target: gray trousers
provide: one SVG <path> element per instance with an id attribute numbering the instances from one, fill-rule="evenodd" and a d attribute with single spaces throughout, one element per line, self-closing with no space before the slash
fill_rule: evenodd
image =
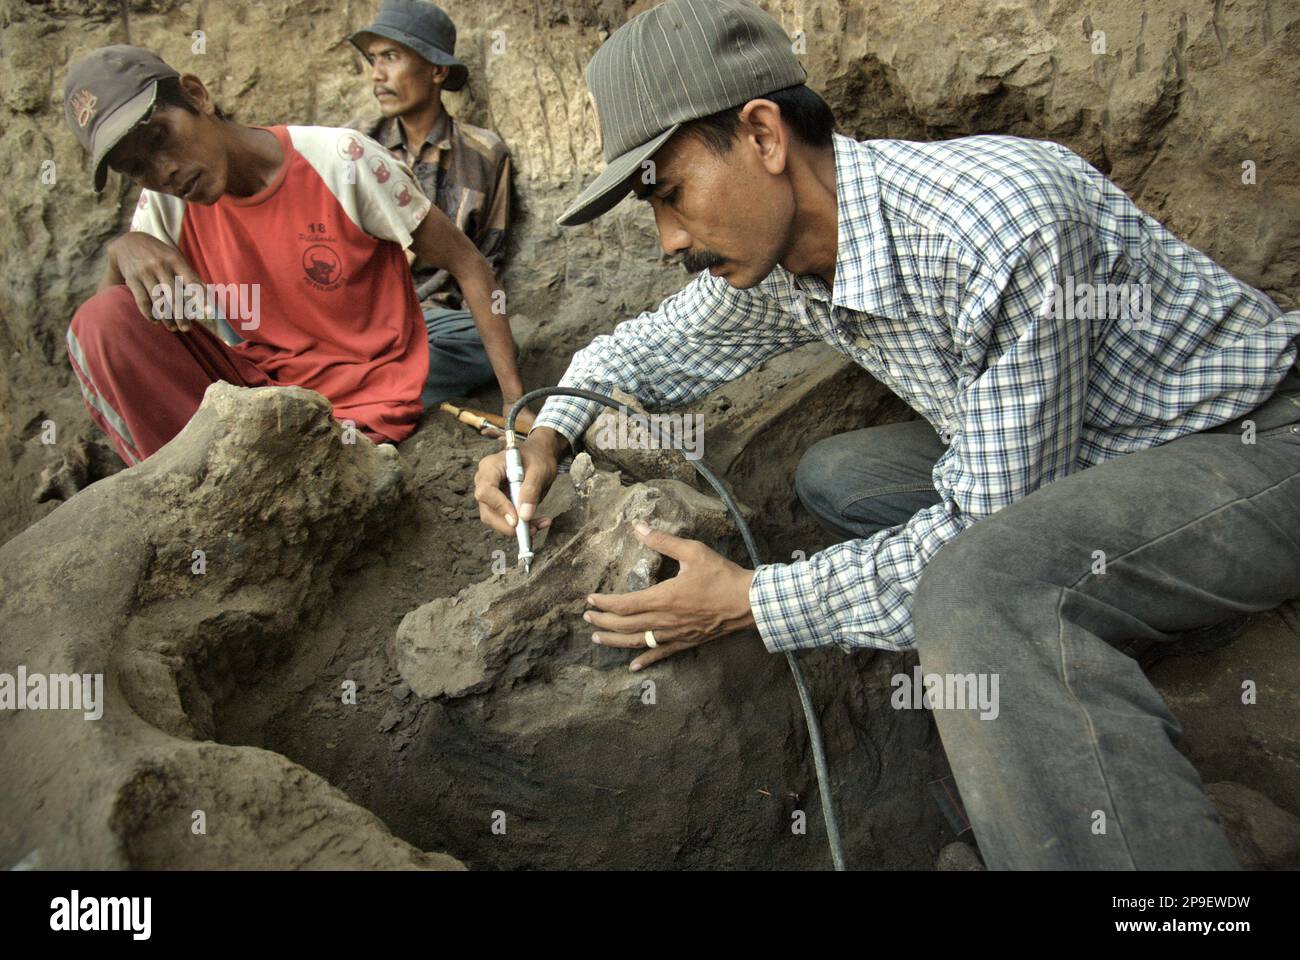
<path id="1" fill-rule="evenodd" d="M 469 311 L 431 307 L 423 309 L 430 351 L 430 370 L 421 398 L 426 410 L 453 397 L 464 397 L 495 379 L 495 374 L 487 357 L 484 345 Z"/>
<path id="2" fill-rule="evenodd" d="M 1177 748 L 1183 729 L 1133 658 L 1186 632 L 1273 607 L 1300 594 L 1300 372 L 1293 370 L 1267 402 L 1235 421 L 1090 468 L 1049 484 L 962 532 L 936 554 L 923 573 L 913 600 L 913 620 L 921 665 L 926 674 L 998 674 L 1000 708 L 996 718 L 982 720 L 975 709 L 934 709 L 934 718 L 985 862 L 993 869 L 1235 869 L 1239 866 L 1197 772 Z M 809 448 L 798 468 L 795 487 L 803 503 L 826 527 L 844 538 L 861 537 L 904 521 L 917 510 L 938 502 L 929 473 L 944 447 L 927 422 L 915 421 L 860 430 L 828 438 Z M 1254 421 L 1254 443 L 1244 443 L 1246 420 Z"/>

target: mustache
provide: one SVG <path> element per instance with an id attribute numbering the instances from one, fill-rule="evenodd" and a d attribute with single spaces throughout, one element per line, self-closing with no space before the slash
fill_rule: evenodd
<path id="1" fill-rule="evenodd" d="M 719 266 L 726 262 L 725 258 L 716 252 L 706 250 L 704 251 L 687 253 L 682 258 L 681 262 L 685 270 L 689 273 L 697 273 L 715 266 Z"/>

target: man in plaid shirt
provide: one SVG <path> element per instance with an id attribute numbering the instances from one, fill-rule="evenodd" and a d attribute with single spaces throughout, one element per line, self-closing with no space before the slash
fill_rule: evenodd
<path id="1" fill-rule="evenodd" d="M 1300 595 L 1300 320 L 1173 236 L 1087 163 L 1059 144 L 992 135 L 929 144 L 834 135 L 830 109 L 808 89 L 779 25 L 744 0 L 670 0 L 617 30 L 588 68 L 610 166 L 559 221 L 569 226 L 598 216 L 633 190 L 653 207 L 663 248 L 702 274 L 655 310 L 623 323 L 576 355 L 561 384 L 606 392 L 617 385 L 655 411 L 696 400 L 775 355 L 820 339 L 855 360 L 925 418 L 831 437 L 808 450 L 795 477 L 799 498 L 844 541 L 800 562 L 744 570 L 696 542 L 649 532 L 643 542 L 680 561 L 678 577 L 639 593 L 590 597 L 596 643 L 649 650 L 631 664 L 634 670 L 724 633 L 754 626 L 771 652 L 822 646 L 918 651 L 927 673 L 998 676 L 1002 698 L 995 718 L 937 703 L 934 715 L 985 860 L 996 868 L 1231 868 L 1237 864 L 1195 770 L 1175 747 L 1182 728 L 1145 677 L 1139 659 L 1215 638 L 1215 625 Z M 525 446 L 524 523 L 555 476 L 557 459 L 593 420 L 597 404 L 560 396 L 547 401 Z M 475 488 L 484 522 L 506 533 L 514 524 L 500 455 L 484 459 Z"/>

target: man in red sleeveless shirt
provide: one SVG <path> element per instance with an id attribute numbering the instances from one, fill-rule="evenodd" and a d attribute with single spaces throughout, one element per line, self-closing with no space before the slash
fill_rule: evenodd
<path id="1" fill-rule="evenodd" d="M 135 464 L 169 441 L 191 418 L 211 382 L 222 380 L 245 386 L 298 385 L 317 391 L 332 402 L 335 416 L 377 442 L 400 442 L 412 433 L 422 412 L 421 393 L 430 368 L 426 331 L 404 252 L 409 246 L 421 261 L 447 269 L 463 292 L 508 403 L 522 393 L 511 334 L 491 268 L 470 240 L 421 192 L 407 167 L 362 133 L 350 129 L 304 126 L 245 127 L 224 117 L 197 76 L 179 74 L 151 52 L 127 45 L 99 49 L 71 67 L 64 91 L 66 121 L 92 158 L 96 190 L 102 189 L 109 166 L 143 185 L 130 232 L 112 242 L 101 288 L 75 315 L 67 335 L 69 356 L 89 411 L 127 464 Z M 194 320 L 213 316 L 227 343 Z"/>

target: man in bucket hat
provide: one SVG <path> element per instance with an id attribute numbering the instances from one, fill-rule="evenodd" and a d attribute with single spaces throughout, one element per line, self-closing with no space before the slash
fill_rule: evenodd
<path id="1" fill-rule="evenodd" d="M 497 134 L 453 118 L 442 103 L 442 90 L 459 91 L 467 81 L 467 69 L 455 56 L 456 26 L 442 9 L 426 0 L 384 0 L 373 23 L 347 38 L 362 52 L 371 68 L 368 78 L 381 115 L 349 124 L 373 138 L 410 167 L 425 194 L 472 240 L 496 271 L 500 269 L 509 222 L 511 164 L 508 151 Z M 493 378 L 493 370 L 470 312 L 463 308 L 463 297 L 447 271 L 428 264 L 411 264 L 429 336 L 431 367 L 423 398 L 426 406 L 468 393 Z"/>
<path id="2" fill-rule="evenodd" d="M 733 631 L 754 627 L 770 652 L 812 648 L 918 650 L 922 668 L 945 677 L 999 679 L 997 710 L 934 702 L 934 716 L 985 861 L 995 868 L 1232 868 L 1238 864 L 1195 770 L 1177 748 L 1181 727 L 1144 675 L 1139 659 L 1217 639 L 1215 625 L 1284 602 L 1300 587 L 1300 320 L 1172 235 L 1080 157 L 1054 143 L 987 135 L 933 143 L 851 139 L 834 132 L 830 109 L 807 88 L 789 39 L 771 17 L 746 0 L 670 0 L 629 20 L 598 50 L 586 73 L 598 112 L 607 166 L 559 220 L 569 226 L 596 218 L 633 192 L 652 206 L 662 247 L 698 275 L 680 292 L 577 353 L 561 384 L 607 393 L 619 386 L 655 411 L 691 402 L 778 354 L 810 342 L 827 341 L 905 399 L 922 418 L 827 438 L 806 451 L 794 479 L 797 496 L 842 542 L 801 561 L 740 568 L 701 543 L 641 530 L 642 542 L 678 561 L 678 576 L 640 592 L 588 596 L 595 643 L 641 650 L 633 670 Z M 519 514 L 527 523 L 556 474 L 557 457 L 579 438 L 601 408 L 587 400 L 551 397 L 523 448 L 526 476 Z M 510 534 L 515 520 L 500 453 L 481 461 L 475 493 L 484 523 Z"/>
<path id="3" fill-rule="evenodd" d="M 335 416 L 377 442 L 404 440 L 416 427 L 429 368 L 429 349 L 404 251 L 408 246 L 423 260 L 454 275 L 480 327 L 495 348 L 492 358 L 502 383 L 519 385 L 509 322 L 494 308 L 497 289 L 492 269 L 466 236 L 426 199 L 408 169 L 367 136 L 348 129 L 307 126 L 246 127 L 223 117 L 199 77 L 178 73 L 150 51 L 120 45 L 98 49 L 71 66 L 64 91 L 66 121 L 91 158 L 96 189 L 103 188 L 109 166 L 142 185 L 130 232 L 110 243 L 101 289 L 74 316 L 67 335 L 68 353 L 89 410 L 127 464 L 135 464 L 169 441 L 194 414 L 209 384 L 219 379 L 246 386 L 297 385 L 316 390 L 332 402 Z M 215 314 L 230 343 L 192 321 Z"/>

